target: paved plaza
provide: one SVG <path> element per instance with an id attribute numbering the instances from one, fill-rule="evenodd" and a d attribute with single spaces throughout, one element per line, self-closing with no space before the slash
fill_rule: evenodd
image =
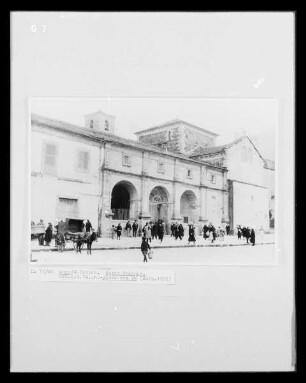
<path id="1" fill-rule="evenodd" d="M 274 238 L 273 234 L 266 234 L 262 242 L 258 240 L 255 246 L 246 243 L 245 239 L 238 240 L 236 236 L 229 236 L 224 238 L 224 241 L 217 240 L 213 243 L 200 237 L 198 237 L 195 245 L 188 245 L 186 236 L 180 241 L 168 236 L 165 237 L 162 243 L 157 240 L 152 240 L 151 245 L 153 252 L 153 259 L 149 260 L 148 264 L 175 263 L 188 263 L 223 264 L 273 264 L 275 261 L 275 253 Z M 61 252 L 56 250 L 53 241 L 50 247 L 40 246 L 34 240 L 31 256 L 31 261 L 39 263 L 57 263 L 62 264 L 89 263 L 108 264 L 121 263 L 142 264 L 143 258 L 140 249 L 141 238 L 130 238 L 124 237 L 119 240 L 108 238 L 99 238 L 92 246 L 92 254 L 88 256 L 85 245 L 81 254 L 76 253 L 71 242 L 67 242 L 65 251 Z"/>

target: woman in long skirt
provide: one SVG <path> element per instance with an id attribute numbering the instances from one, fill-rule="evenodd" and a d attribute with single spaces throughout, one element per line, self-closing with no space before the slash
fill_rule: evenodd
<path id="1" fill-rule="evenodd" d="M 195 244 L 196 241 L 195 236 L 195 229 L 193 225 L 190 225 L 189 228 L 189 234 L 188 243 L 189 245 L 191 241 L 192 242 Z"/>

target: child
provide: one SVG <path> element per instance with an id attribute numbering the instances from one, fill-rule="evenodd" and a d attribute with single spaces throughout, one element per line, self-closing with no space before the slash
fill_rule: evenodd
<path id="1" fill-rule="evenodd" d="M 143 236 L 142 239 L 141 247 L 142 255 L 143 253 L 144 258 L 143 262 L 147 262 L 147 254 L 149 249 L 151 249 L 151 248 L 149 244 L 146 240 L 145 236 Z"/>

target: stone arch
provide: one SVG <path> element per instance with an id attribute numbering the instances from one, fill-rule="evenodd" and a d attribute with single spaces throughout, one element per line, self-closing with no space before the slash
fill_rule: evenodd
<path id="1" fill-rule="evenodd" d="M 180 200 L 180 213 L 183 219 L 184 224 L 185 223 L 196 223 L 198 220 L 199 213 L 197 203 L 197 198 L 194 192 L 190 190 L 187 190 L 182 193 Z"/>
<path id="2" fill-rule="evenodd" d="M 139 201 L 138 194 L 136 187 L 129 181 L 122 180 L 116 183 L 112 189 L 111 198 L 111 210 L 113 214 L 113 220 L 132 220 L 137 219 L 138 213 L 138 205 Z"/>
<path id="3" fill-rule="evenodd" d="M 151 191 L 149 197 L 149 207 L 151 218 L 154 221 L 161 219 L 165 222 L 169 222 L 169 214 L 170 210 L 169 207 L 170 202 L 169 193 L 165 187 L 161 186 L 155 186 Z"/>

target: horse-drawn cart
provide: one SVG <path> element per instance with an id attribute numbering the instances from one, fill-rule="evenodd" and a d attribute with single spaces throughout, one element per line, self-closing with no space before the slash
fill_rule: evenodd
<path id="1" fill-rule="evenodd" d="M 65 243 L 67 241 L 71 241 L 75 250 L 80 252 L 83 248 L 86 242 L 89 251 L 91 251 L 91 244 L 93 240 L 96 240 L 96 234 L 94 233 L 88 234 L 83 231 L 83 225 L 84 219 L 76 219 L 68 218 L 64 221 L 59 221 L 57 228 L 57 236 L 61 235 Z M 58 249 L 62 251 L 60 247 Z M 62 247 L 63 245 L 58 244 Z"/>

